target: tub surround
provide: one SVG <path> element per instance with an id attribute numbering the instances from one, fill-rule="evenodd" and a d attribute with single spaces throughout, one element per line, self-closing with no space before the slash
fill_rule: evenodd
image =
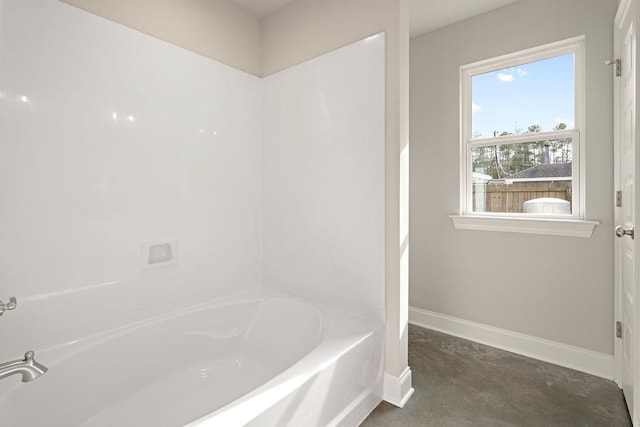
<path id="1" fill-rule="evenodd" d="M 54 0 L 0 0 L 0 201 L 0 301 L 16 295 L 19 307 L 0 319 L 1 342 L 0 361 L 13 360 L 32 349 L 36 351 L 216 297 L 257 287 L 260 283 L 260 79 Z M 144 271 L 142 250 L 147 241 L 178 239 L 174 265 Z"/>
<path id="2" fill-rule="evenodd" d="M 340 306 L 384 321 L 385 227 L 385 105 L 385 35 L 378 34 L 272 75 L 263 79 L 262 94 L 263 133 L 262 144 L 262 281 L 264 286 Z"/>

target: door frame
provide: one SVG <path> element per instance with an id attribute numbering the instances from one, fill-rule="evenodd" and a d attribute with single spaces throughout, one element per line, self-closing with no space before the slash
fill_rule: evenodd
<path id="1" fill-rule="evenodd" d="M 620 93 L 621 79 L 615 76 L 615 72 L 612 72 L 614 83 L 613 89 L 614 95 L 614 196 L 621 187 L 619 173 L 620 139 L 619 123 L 620 107 Z M 634 426 L 640 426 L 640 339 L 632 340 L 633 400 L 634 413 L 630 415 Z M 621 273 L 620 239 L 611 234 L 614 241 L 614 315 L 616 321 L 621 321 L 622 288 Z M 640 237 L 634 240 L 634 299 L 633 330 L 637 333 L 640 329 L 640 318 L 637 305 L 640 298 L 639 274 L 640 270 Z M 636 65 L 635 88 L 635 106 L 634 111 L 636 128 L 634 132 L 635 154 L 635 177 L 640 171 L 640 148 L 638 144 L 638 133 L 637 128 L 640 123 L 638 119 L 638 90 L 640 81 L 638 77 L 638 51 L 636 43 L 635 61 Z M 634 8 L 632 12 L 635 16 L 635 24 L 639 24 L 638 14 L 640 6 L 640 0 L 620 0 L 614 23 L 614 30 L 630 6 Z M 622 388 L 622 340 L 614 338 L 614 381 Z M 636 215 L 640 215 L 640 188 L 637 184 L 638 179 L 634 177 L 634 221 Z M 620 58 L 618 32 L 614 31 L 614 59 Z M 620 224 L 620 209 L 615 206 L 614 199 L 614 227 Z M 612 328 L 613 336 L 615 337 L 615 323 Z"/>

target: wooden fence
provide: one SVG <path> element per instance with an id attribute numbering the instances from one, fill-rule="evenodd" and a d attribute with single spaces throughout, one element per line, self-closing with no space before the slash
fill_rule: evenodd
<path id="1" fill-rule="evenodd" d="M 515 182 L 511 184 L 507 184 L 503 181 L 491 181 L 486 184 L 474 184 L 473 210 L 476 211 L 493 212 L 524 213 L 524 202 L 533 199 L 546 197 L 566 200 L 571 203 L 572 191 L 572 181 L 544 181 L 522 182 Z M 482 211 L 482 205 L 484 201 L 484 208 Z M 484 191 L 484 198 L 482 194 Z"/>

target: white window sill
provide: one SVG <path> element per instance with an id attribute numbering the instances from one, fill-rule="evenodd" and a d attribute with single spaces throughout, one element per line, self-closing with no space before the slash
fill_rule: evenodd
<path id="1" fill-rule="evenodd" d="M 567 219 L 533 218 L 498 217 L 463 215 L 449 215 L 456 229 L 491 231 L 549 235 L 591 238 L 595 226 L 600 223 L 596 221 L 577 220 Z"/>

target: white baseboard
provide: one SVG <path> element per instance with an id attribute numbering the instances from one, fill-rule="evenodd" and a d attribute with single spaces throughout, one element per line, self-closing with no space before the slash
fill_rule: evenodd
<path id="1" fill-rule="evenodd" d="M 414 392 L 412 385 L 411 369 L 408 366 L 400 376 L 396 376 L 386 373 L 384 375 L 384 389 L 383 400 L 400 408 L 404 406 Z"/>
<path id="2" fill-rule="evenodd" d="M 614 361 L 613 356 L 532 336 L 490 326 L 449 316 L 413 307 L 409 308 L 409 323 L 498 348 L 522 355 L 612 380 L 614 376 Z"/>

